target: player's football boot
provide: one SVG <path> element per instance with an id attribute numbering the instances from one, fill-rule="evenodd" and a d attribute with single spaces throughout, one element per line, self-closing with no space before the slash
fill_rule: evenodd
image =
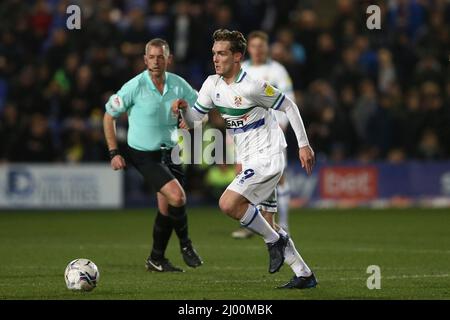
<path id="1" fill-rule="evenodd" d="M 311 274 L 311 275 L 307 277 L 301 276 L 299 277 L 295 276 L 287 283 L 283 285 L 278 287 L 280 289 L 293 289 L 295 288 L 300 289 L 315 288 L 318 283 L 318 282 L 315 277 L 314 273 Z"/>
<path id="2" fill-rule="evenodd" d="M 150 257 L 146 259 L 145 265 L 148 271 L 163 272 L 183 272 L 185 271 L 177 267 L 173 266 L 169 260 L 165 258 L 158 260 L 151 259 L 151 257 Z"/>
<path id="3" fill-rule="evenodd" d="M 252 231 L 246 228 L 238 228 L 240 229 L 236 230 L 231 234 L 232 238 L 237 239 L 246 239 L 250 238 L 254 235 L 256 235 Z"/>
<path id="4" fill-rule="evenodd" d="M 270 260 L 269 269 L 269 273 L 274 273 L 278 271 L 280 269 L 284 262 L 284 252 L 289 240 L 289 236 L 284 236 L 280 235 L 280 238 L 276 242 L 267 244 Z"/>
<path id="5" fill-rule="evenodd" d="M 203 262 L 200 257 L 195 250 L 192 245 L 192 243 L 189 243 L 189 244 L 181 248 L 181 251 L 183 259 L 188 266 L 194 268 L 201 266 Z"/>

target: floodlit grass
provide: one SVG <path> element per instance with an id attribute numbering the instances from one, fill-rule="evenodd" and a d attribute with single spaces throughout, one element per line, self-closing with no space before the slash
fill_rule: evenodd
<path id="1" fill-rule="evenodd" d="M 0 212 L 0 299 L 202 299 L 265 299 L 269 300 L 310 299 L 450 299 L 450 212 L 443 210 L 409 209 L 383 210 L 360 209 L 356 210 L 292 210 L 290 217 L 291 234 L 302 255 L 316 274 L 319 284 L 317 288 L 306 290 L 278 290 L 274 288 L 292 278 L 292 272 L 286 264 L 280 272 L 272 275 L 268 273 L 268 255 L 263 240 L 256 236 L 248 240 L 234 240 L 229 235 L 239 224 L 223 215 L 215 208 L 188 208 L 191 239 L 205 263 L 200 268 L 192 269 L 183 264 L 174 232 L 166 255 L 174 264 L 187 270 L 181 274 L 150 273 L 145 270 L 144 261 L 150 251 L 155 210 L 89 211 L 34 211 Z M 87 293 L 73 292 L 66 289 L 63 274 L 67 263 L 76 258 L 89 258 L 97 264 L 101 274 L 98 286 L 94 291 Z M 368 265 L 378 265 L 381 269 L 381 290 L 369 290 L 365 284 L 370 274 L 366 273 Z"/>

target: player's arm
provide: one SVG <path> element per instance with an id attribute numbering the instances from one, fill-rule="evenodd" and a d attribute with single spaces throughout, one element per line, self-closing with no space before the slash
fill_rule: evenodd
<path id="1" fill-rule="evenodd" d="M 291 99 L 277 89 L 267 83 L 255 82 L 252 88 L 253 99 L 261 105 L 267 108 L 284 112 L 286 115 L 295 133 L 297 139 L 299 150 L 299 156 L 302 166 L 306 171 L 309 176 L 311 174 L 314 163 L 314 152 L 310 146 L 304 125 L 297 106 Z"/>
<path id="2" fill-rule="evenodd" d="M 278 81 L 276 85 L 277 85 L 277 88 L 293 101 L 295 103 L 296 103 L 292 80 L 287 71 L 282 65 L 280 65 L 276 72 L 277 72 L 278 78 L 277 76 Z"/>
<path id="3" fill-rule="evenodd" d="M 125 109 L 123 99 L 119 95 L 115 94 L 116 95 L 111 96 L 109 100 L 105 106 L 106 110 L 103 120 L 103 126 L 105 138 L 108 148 L 109 155 L 111 160 L 111 166 L 114 170 L 118 170 L 122 169 L 126 167 L 126 163 L 119 151 L 118 146 L 116 134 L 116 122 L 115 118 L 121 114 Z"/>
<path id="4" fill-rule="evenodd" d="M 202 124 L 207 121 L 207 114 L 198 111 L 194 108 L 190 107 L 186 100 L 182 99 L 176 99 L 172 104 L 172 112 L 177 116 L 180 112 L 184 122 L 185 122 L 189 129 Z"/>
<path id="5" fill-rule="evenodd" d="M 275 84 L 277 88 L 293 101 L 296 104 L 295 96 L 293 88 L 292 80 L 284 66 L 280 64 L 275 64 L 274 72 L 277 76 L 277 80 Z M 274 111 L 274 115 L 278 123 L 285 133 L 289 124 L 287 117 L 284 112 Z"/>
<path id="6" fill-rule="evenodd" d="M 296 136 L 299 148 L 299 156 L 302 166 L 306 171 L 309 176 L 312 172 L 312 169 L 314 165 L 315 159 L 314 152 L 310 146 L 306 132 L 300 113 L 296 104 L 288 97 L 284 95 L 284 99 L 281 103 L 277 110 L 285 112 L 287 117 L 294 132 Z"/>
<path id="7" fill-rule="evenodd" d="M 188 127 L 192 128 L 198 125 L 202 125 L 203 123 L 207 121 L 207 114 L 214 106 L 210 97 L 211 82 L 209 77 L 203 84 L 201 89 L 198 94 L 196 101 L 191 100 L 189 105 L 189 102 L 183 99 L 176 99 L 172 104 L 172 112 L 177 115 L 181 113 L 183 119 L 188 126 Z"/>
<path id="8" fill-rule="evenodd" d="M 181 111 L 181 115 L 182 117 L 180 123 L 180 128 L 185 129 L 189 129 L 193 127 L 193 122 L 201 121 L 202 124 L 205 124 L 208 120 L 208 116 L 206 113 L 203 117 L 195 115 L 186 115 L 186 110 L 183 111 L 184 108 L 189 108 L 189 106 L 194 106 L 198 99 L 199 93 L 194 89 L 186 82 L 185 83 L 184 94 L 182 98 L 174 101 L 172 105 L 173 112 L 178 115 L 178 111 Z M 189 124 L 185 117 L 186 117 L 193 118 Z M 178 100 L 185 100 L 181 101 Z"/>

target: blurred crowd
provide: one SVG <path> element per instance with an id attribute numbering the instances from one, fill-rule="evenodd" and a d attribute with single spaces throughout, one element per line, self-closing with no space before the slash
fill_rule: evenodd
<path id="1" fill-rule="evenodd" d="M 238 29 L 247 35 L 250 31 L 260 29 L 269 33 L 272 58 L 282 63 L 292 77 L 296 98 L 312 144 L 319 160 L 336 161 L 348 160 L 401 162 L 407 159 L 436 160 L 450 158 L 450 40 L 449 36 L 450 6 L 447 0 L 326 1 L 220 0 L 197 1 L 139 0 L 72 1 L 42 0 L 34 1 L 4 0 L 0 3 L 0 162 L 82 162 L 109 161 L 102 129 L 104 102 L 124 83 L 145 68 L 142 57 L 145 43 L 153 37 L 168 39 L 175 60 L 169 70 L 185 77 L 197 91 L 208 74 L 213 74 L 211 54 L 211 33 L 218 28 Z M 372 3 L 381 7 L 381 30 L 368 30 L 366 9 Z M 81 28 L 77 30 L 66 29 L 67 7 L 76 3 L 81 9 Z M 121 119 L 119 134 L 124 144 L 126 136 L 126 119 Z M 295 137 L 290 129 L 287 133 L 288 144 L 295 146 Z M 296 148 L 288 148 L 289 157 L 296 158 Z M 221 121 L 213 121 L 213 125 L 220 127 Z"/>

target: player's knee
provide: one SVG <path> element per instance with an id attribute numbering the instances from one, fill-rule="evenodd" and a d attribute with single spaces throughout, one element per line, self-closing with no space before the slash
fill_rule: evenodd
<path id="1" fill-rule="evenodd" d="M 222 212 L 228 215 L 229 216 L 234 216 L 235 206 L 234 204 L 225 197 L 221 197 L 219 201 L 219 206 Z"/>
<path id="2" fill-rule="evenodd" d="M 169 198 L 169 203 L 171 206 L 178 207 L 184 206 L 186 203 L 186 197 L 184 193 L 185 192 L 179 191 L 172 193 Z"/>
<path id="3" fill-rule="evenodd" d="M 176 197 L 174 201 L 174 206 L 176 207 L 180 207 L 185 205 L 186 203 L 186 199 L 184 195 L 180 195 Z"/>

